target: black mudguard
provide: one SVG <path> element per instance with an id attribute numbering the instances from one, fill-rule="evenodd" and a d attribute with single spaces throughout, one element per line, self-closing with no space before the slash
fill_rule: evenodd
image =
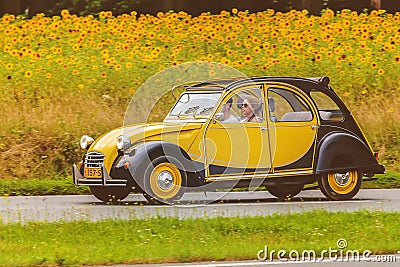
<path id="1" fill-rule="evenodd" d="M 155 159 L 161 156 L 165 156 L 174 161 L 179 169 L 187 173 L 189 177 L 188 178 L 194 177 L 198 178 L 188 182 L 190 187 L 190 183 L 195 183 L 192 185 L 197 185 L 201 184 L 203 179 L 198 179 L 199 177 L 198 173 L 202 173 L 195 165 L 188 154 L 181 148 L 175 144 L 164 141 L 149 141 L 133 146 L 126 150 L 124 154 L 119 158 L 115 164 L 111 173 L 113 177 L 127 176 L 128 175 L 134 180 L 134 184 L 142 188 L 144 176 L 143 178 L 144 169 Z M 129 166 L 126 170 L 126 163 L 129 162 Z"/>
<path id="2" fill-rule="evenodd" d="M 362 172 L 367 174 L 384 173 L 384 167 L 378 163 L 369 147 L 358 137 L 344 132 L 336 132 L 325 135 L 318 146 L 318 152 L 316 168 L 315 172 L 318 174 L 330 172 L 336 172 L 352 170 L 361 170 Z"/>

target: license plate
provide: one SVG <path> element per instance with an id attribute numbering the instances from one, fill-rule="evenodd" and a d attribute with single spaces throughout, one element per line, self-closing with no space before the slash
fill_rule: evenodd
<path id="1" fill-rule="evenodd" d="M 100 168 L 85 168 L 84 171 L 84 177 L 87 178 L 102 178 L 102 169 Z"/>

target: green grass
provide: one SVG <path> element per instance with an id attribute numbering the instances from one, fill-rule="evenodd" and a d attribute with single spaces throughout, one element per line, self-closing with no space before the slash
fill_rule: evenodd
<path id="1" fill-rule="evenodd" d="M 68 195 L 85 194 L 89 194 L 90 192 L 88 187 L 78 187 L 73 184 L 72 178 L 70 179 L 48 180 L 49 179 L 43 180 L 36 179 L 28 180 L 0 180 L 0 195 L 7 196 L 27 196 L 50 195 Z"/>
<path id="2" fill-rule="evenodd" d="M 370 250 L 374 253 L 396 253 L 400 247 L 400 214 L 379 212 L 333 213 L 322 211 L 316 211 L 300 214 L 278 215 L 263 217 L 195 219 L 158 218 L 154 219 L 122 221 L 108 220 L 94 223 L 85 221 L 75 222 L 12 224 L 0 224 L 1 244 L 0 266 L 33 266 L 88 265 L 111 264 L 211 261 L 257 259 L 257 252 L 267 245 L 270 249 L 281 250 L 313 250 L 320 252 L 325 249 L 337 249 L 336 243 L 338 239 L 343 238 L 347 240 L 349 250 Z"/>
<path id="3" fill-rule="evenodd" d="M 378 180 L 365 182 L 363 183 L 362 188 L 371 189 L 379 189 L 396 188 L 400 188 L 400 173 L 394 172 L 388 172 L 384 174 L 378 174 L 373 177 L 378 178 Z"/>

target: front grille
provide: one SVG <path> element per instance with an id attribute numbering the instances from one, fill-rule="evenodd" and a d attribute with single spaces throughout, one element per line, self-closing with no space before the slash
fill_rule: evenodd
<path id="1" fill-rule="evenodd" d="M 88 168 L 98 168 L 103 166 L 104 160 L 104 156 L 102 153 L 96 152 L 91 152 L 87 154 L 85 158 L 85 167 Z"/>

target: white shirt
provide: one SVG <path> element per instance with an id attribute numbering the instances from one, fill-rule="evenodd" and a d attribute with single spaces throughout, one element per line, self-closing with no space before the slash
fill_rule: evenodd
<path id="1" fill-rule="evenodd" d="M 239 122 L 239 120 L 231 114 L 228 118 L 222 121 L 224 123 L 232 123 Z"/>

